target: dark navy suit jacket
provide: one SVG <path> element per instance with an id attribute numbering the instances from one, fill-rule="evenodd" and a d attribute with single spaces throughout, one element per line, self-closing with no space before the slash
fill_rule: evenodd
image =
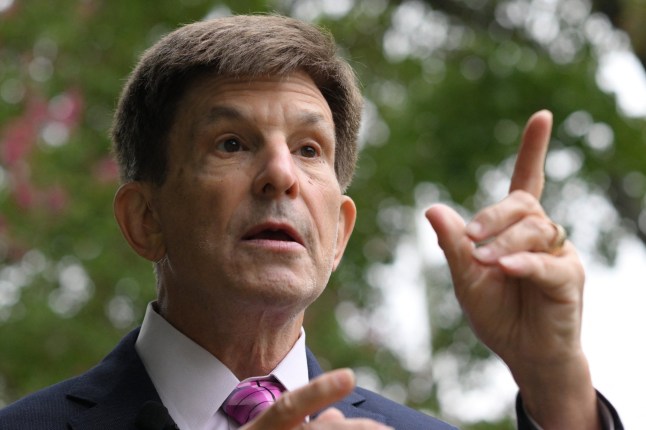
<path id="1" fill-rule="evenodd" d="M 135 430 L 137 417 L 144 403 L 148 401 L 161 401 L 135 349 L 138 329 L 127 335 L 111 353 L 98 365 L 84 374 L 32 394 L 0 410 L 0 430 L 107 430 Z M 347 417 L 360 417 L 369 418 L 392 426 L 399 430 L 416 429 L 449 430 L 453 427 L 434 418 L 396 403 L 363 388 L 356 388 L 352 394 L 334 405 Z M 308 350 L 308 363 L 310 380 L 323 372 L 312 353 Z"/>
<path id="2" fill-rule="evenodd" d="M 136 421 L 144 403 L 148 401 L 162 402 L 135 349 L 135 343 L 138 333 L 138 329 L 128 334 L 108 356 L 94 368 L 79 376 L 34 393 L 0 410 L 0 430 L 103 430 L 109 429 L 137 430 Z M 393 427 L 398 430 L 448 430 L 454 427 L 427 415 L 396 403 L 368 390 L 357 388 L 348 397 L 333 405 L 349 418 L 369 418 Z M 309 349 L 307 355 L 310 380 L 321 374 L 322 370 Z M 519 406 L 517 410 L 519 429 L 528 429 L 532 428 Z M 609 407 L 613 416 L 616 430 L 622 429 L 621 422 L 611 405 L 602 399 Z"/>

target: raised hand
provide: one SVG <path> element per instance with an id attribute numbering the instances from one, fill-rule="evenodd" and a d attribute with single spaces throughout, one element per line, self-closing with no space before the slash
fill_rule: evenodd
<path id="1" fill-rule="evenodd" d="M 478 212 L 468 226 L 456 212 L 444 205 L 435 205 L 427 210 L 426 215 L 437 235 L 451 270 L 456 296 L 472 328 L 481 340 L 505 361 L 519 386 L 526 407 L 532 416 L 545 428 L 593 428 L 597 425 L 596 396 L 591 383 L 587 362 L 581 348 L 580 337 L 584 275 L 581 263 L 572 244 L 565 240 L 564 231 L 548 218 L 539 202 L 544 184 L 544 163 L 552 127 L 552 114 L 541 110 L 531 117 L 526 127 L 512 177 L 509 195 L 503 200 Z"/>
<path id="2" fill-rule="evenodd" d="M 341 412 L 336 409 L 327 409 L 314 420 L 306 423 L 305 418 L 343 398 L 352 392 L 355 382 L 353 373 L 348 369 L 341 369 L 328 372 L 313 380 L 306 386 L 291 392 L 284 393 L 273 406 L 260 415 L 253 421 L 242 427 L 241 430 L 324 430 L 329 429 L 358 430 L 386 430 L 391 428 L 384 425 L 368 419 L 346 419 Z"/>

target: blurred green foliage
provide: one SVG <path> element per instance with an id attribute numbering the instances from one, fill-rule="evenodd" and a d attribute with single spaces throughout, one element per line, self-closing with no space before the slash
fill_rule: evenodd
<path id="1" fill-rule="evenodd" d="M 344 261 L 326 292 L 307 314 L 308 343 L 329 367 L 372 368 L 377 376 L 377 386 L 416 407 L 456 420 L 443 410 L 439 386 L 433 385 L 432 360 L 413 369 L 381 335 L 372 317 L 385 299 L 369 275 L 374 267 L 387 267 L 397 261 L 397 247 L 405 237 L 417 236 L 417 219 L 423 206 L 440 200 L 458 207 L 466 216 L 499 196 L 496 183 L 504 182 L 525 120 L 536 110 L 549 107 L 556 115 L 552 151 L 567 162 L 548 176 L 544 205 L 573 230 L 571 211 L 561 203 L 596 193 L 613 203 L 617 216 L 606 223 L 592 245 L 602 261 L 611 262 L 618 237 L 625 234 L 645 235 L 639 228 L 645 186 L 644 121 L 621 115 L 613 97 L 599 89 L 596 78 L 602 45 L 585 30 L 601 16 L 591 15 L 586 0 L 563 0 L 556 5 L 584 8 L 577 16 L 553 11 L 558 28 L 549 41 L 541 31 L 532 33 L 530 2 L 441 2 L 432 10 L 433 2 L 370 0 L 337 2 L 298 0 L 272 2 L 244 0 L 221 2 L 199 0 L 136 2 L 122 0 L 10 1 L 0 15 L 0 402 L 9 402 L 27 393 L 87 369 L 105 355 L 125 332 L 140 322 L 146 303 L 155 296 L 152 267 L 129 250 L 111 215 L 111 199 L 118 184 L 116 168 L 109 155 L 109 130 L 112 111 L 121 87 L 141 52 L 165 33 L 184 23 L 220 14 L 275 11 L 318 22 L 333 31 L 341 51 L 355 67 L 367 98 L 367 115 L 357 176 L 349 192 L 358 205 L 359 222 Z M 435 261 L 425 261 L 421 275 L 426 280 L 433 355 L 448 354 L 458 361 L 465 377 L 490 355 L 465 328 L 465 322 L 451 313 L 455 305 L 445 267 Z M 512 428 L 512 421 L 504 416 L 497 422 L 465 424 L 464 429 Z M 355 321 L 364 327 L 359 335 L 349 333 L 342 309 L 356 310 Z M 527 4 L 527 16 L 521 20 L 512 13 L 514 4 Z"/>

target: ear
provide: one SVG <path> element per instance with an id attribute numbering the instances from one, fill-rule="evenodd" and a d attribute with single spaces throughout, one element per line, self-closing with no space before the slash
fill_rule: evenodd
<path id="1" fill-rule="evenodd" d="M 350 238 L 355 224 L 357 211 L 353 201 L 348 195 L 342 195 L 342 200 L 339 213 L 339 222 L 333 269 L 335 271 L 340 262 Z"/>
<path id="2" fill-rule="evenodd" d="M 152 205 L 152 191 L 149 185 L 138 181 L 133 181 L 124 184 L 117 190 L 114 200 L 113 207 L 115 216 L 124 237 L 135 252 L 141 256 L 153 262 L 159 261 L 166 253 L 161 228 Z"/>

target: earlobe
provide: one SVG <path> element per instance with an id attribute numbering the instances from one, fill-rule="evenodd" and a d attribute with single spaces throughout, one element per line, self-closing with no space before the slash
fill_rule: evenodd
<path id="1" fill-rule="evenodd" d="M 333 269 L 335 271 L 340 262 L 350 238 L 355 224 L 357 211 L 353 200 L 348 195 L 343 195 L 339 214 L 339 225 L 337 235 L 337 239 Z"/>
<path id="2" fill-rule="evenodd" d="M 165 254 L 162 232 L 151 204 L 151 192 L 147 185 L 137 181 L 133 181 L 124 184 L 117 190 L 114 200 L 113 206 L 115 217 L 123 235 L 133 250 L 142 257 L 154 262 L 159 261 Z"/>

